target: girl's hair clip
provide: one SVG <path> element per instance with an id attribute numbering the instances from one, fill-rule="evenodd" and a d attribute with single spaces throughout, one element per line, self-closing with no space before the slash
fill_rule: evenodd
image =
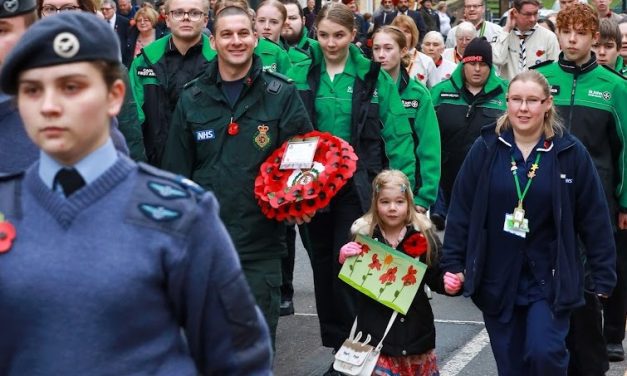
<path id="1" fill-rule="evenodd" d="M 405 193 L 407 189 L 407 186 L 403 183 L 400 184 L 400 189 L 401 193 Z M 382 187 L 381 188 L 381 184 L 376 184 L 375 188 L 375 192 L 378 193 L 379 193 Z"/>

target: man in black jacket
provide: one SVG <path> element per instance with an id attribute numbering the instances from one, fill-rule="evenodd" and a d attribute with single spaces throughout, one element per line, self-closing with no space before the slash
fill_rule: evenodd
<path id="1" fill-rule="evenodd" d="M 105 19 L 116 33 L 120 42 L 121 52 L 124 61 L 125 48 L 127 43 L 127 37 L 129 32 L 130 26 L 130 22 L 128 18 L 124 16 L 117 14 L 116 9 L 116 5 L 115 1 L 111 0 L 103 0 L 100 8 Z"/>
<path id="2" fill-rule="evenodd" d="M 417 12 L 409 9 L 409 0 L 397 0 L 397 9 L 393 0 L 382 0 L 383 11 L 380 15 L 376 16 L 374 22 L 375 30 L 381 26 L 387 25 L 391 24 L 393 20 L 397 15 L 401 14 L 409 16 L 415 23 L 419 31 L 419 41 L 421 41 L 427 31 L 427 27 L 421 15 Z"/>

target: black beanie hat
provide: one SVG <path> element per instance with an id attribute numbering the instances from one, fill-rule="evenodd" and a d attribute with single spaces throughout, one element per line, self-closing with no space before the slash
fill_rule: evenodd
<path id="1" fill-rule="evenodd" d="M 467 46 L 464 51 L 462 61 L 463 63 L 472 62 L 483 62 L 487 64 L 492 69 L 492 49 L 490 45 L 485 38 L 480 38 L 476 37 Z"/>

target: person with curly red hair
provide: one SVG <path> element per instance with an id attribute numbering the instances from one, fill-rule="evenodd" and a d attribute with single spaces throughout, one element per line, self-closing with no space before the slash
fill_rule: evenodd
<path id="1" fill-rule="evenodd" d="M 590 153 L 601 178 L 610 212 L 618 255 L 627 247 L 625 232 L 627 228 L 627 190 L 624 185 L 627 174 L 627 151 L 625 147 L 627 132 L 627 112 L 622 102 L 627 95 L 624 78 L 614 71 L 600 65 L 592 47 L 599 37 L 599 19 L 596 11 L 585 4 L 572 4 L 566 10 L 560 11 L 557 17 L 557 34 L 562 50 L 558 61 L 540 64 L 535 67 L 549 80 L 555 105 L 568 131 L 581 140 Z M 574 374 L 603 374 L 608 368 L 608 354 L 618 360 L 623 360 L 624 353 L 621 343 L 624 337 L 624 309 L 616 315 L 622 315 L 622 322 L 617 329 L 618 333 L 611 333 L 612 320 L 606 320 L 605 340 L 609 341 L 606 347 L 602 330 L 601 303 L 607 301 L 607 296 L 600 297 L 589 291 L 594 291 L 594 284 L 586 280 L 585 306 L 575 310 L 572 315 L 568 342 L 571 355 L 570 367 Z M 613 294 L 622 293 L 624 282 L 620 271 L 624 262 L 619 259 L 617 267 L 619 274 L 617 288 Z M 593 271 L 587 266 L 587 273 Z"/>

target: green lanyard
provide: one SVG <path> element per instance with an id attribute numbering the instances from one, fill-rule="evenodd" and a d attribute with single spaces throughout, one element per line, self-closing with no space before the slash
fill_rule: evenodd
<path id="1" fill-rule="evenodd" d="M 522 204 L 525 197 L 531 185 L 533 179 L 536 175 L 536 171 L 539 167 L 540 157 L 541 159 L 541 153 L 537 152 L 536 158 L 530 169 L 528 173 L 528 179 L 525 187 L 523 192 L 521 194 L 521 190 L 517 171 L 518 167 L 515 161 L 513 156 L 511 157 L 512 161 L 511 163 L 512 165 L 511 170 L 513 174 L 517 193 L 519 201 L 518 202 L 518 208 L 522 208 Z"/>

